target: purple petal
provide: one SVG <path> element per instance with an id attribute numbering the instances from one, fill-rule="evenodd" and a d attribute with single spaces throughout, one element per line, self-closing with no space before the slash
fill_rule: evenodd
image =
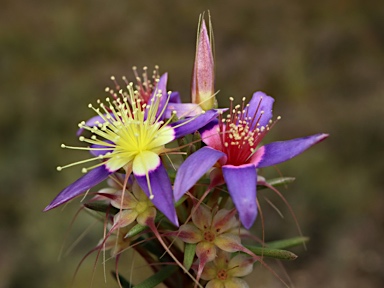
<path id="1" fill-rule="evenodd" d="M 224 109 L 212 109 L 200 115 L 195 118 L 190 118 L 186 120 L 183 120 L 175 122 L 170 124 L 174 128 L 175 132 L 175 137 L 178 138 L 192 133 L 196 131 L 207 124 L 218 116 L 219 112 Z"/>
<path id="2" fill-rule="evenodd" d="M 255 154 L 257 161 L 252 161 L 254 165 L 259 168 L 265 167 L 277 164 L 288 160 L 298 155 L 315 144 L 325 139 L 330 135 L 326 134 L 317 134 L 315 135 L 293 139 L 292 140 L 275 142 L 266 145 L 259 148 Z"/>
<path id="3" fill-rule="evenodd" d="M 179 168 L 177 172 L 175 181 L 174 186 L 174 193 L 175 201 L 177 201 L 199 180 L 220 158 L 225 155 L 223 152 L 215 150 L 209 147 L 203 147 L 188 157 L 182 164 Z"/>
<path id="4" fill-rule="evenodd" d="M 256 194 L 257 174 L 255 166 L 252 164 L 245 165 L 238 166 L 228 165 L 224 165 L 222 168 L 223 175 L 229 192 L 236 208 L 239 214 L 240 219 L 245 228 L 249 229 L 255 221 L 257 215 Z"/>
<path id="5" fill-rule="evenodd" d="M 148 181 L 146 175 L 139 175 L 135 174 L 135 177 L 141 187 L 145 193 L 150 199 L 151 192 L 152 190 L 153 199 L 151 199 L 152 203 L 171 221 L 174 225 L 179 226 L 175 208 L 171 183 L 165 168 L 164 167 L 161 162 L 158 167 L 148 172 Z M 149 189 L 148 182 L 151 184 Z"/>
<path id="6" fill-rule="evenodd" d="M 202 111 L 201 107 L 197 104 L 189 103 L 168 103 L 168 105 L 165 112 L 165 118 L 168 119 L 172 116 L 173 112 L 175 111 L 178 118 L 189 117 L 191 117 L 202 114 Z"/>
<path id="7" fill-rule="evenodd" d="M 58 194 L 54 199 L 43 211 L 47 211 L 56 207 L 70 200 L 88 190 L 101 182 L 107 178 L 111 173 L 111 172 L 106 169 L 103 164 L 103 166 L 96 167 L 67 187 Z"/>
<path id="8" fill-rule="evenodd" d="M 258 91 L 253 94 L 252 99 L 249 101 L 249 105 L 247 109 L 246 108 L 248 116 L 254 119 L 254 120 L 255 121 L 250 123 L 252 128 L 252 130 L 256 128 L 256 124 L 259 124 L 259 126 L 266 126 L 269 122 L 269 121 L 272 117 L 272 111 L 274 100 L 273 98 L 265 94 L 264 92 Z M 256 121 L 259 119 L 258 123 Z"/>
<path id="9" fill-rule="evenodd" d="M 154 89 L 152 94 L 149 100 L 149 104 L 152 102 L 150 101 L 154 101 L 156 96 L 161 92 L 161 96 L 159 100 L 160 101 L 159 104 L 157 113 L 156 117 L 158 117 L 162 111 L 165 104 L 167 100 L 167 90 L 166 85 L 167 87 L 167 81 L 168 75 L 169 74 L 165 73 L 160 77 L 159 81 Z M 162 115 L 163 117 L 161 118 L 164 118 L 164 115 Z"/>
<path id="10" fill-rule="evenodd" d="M 173 92 L 171 92 L 170 96 L 169 103 L 182 103 L 181 100 L 179 92 L 175 91 Z"/>

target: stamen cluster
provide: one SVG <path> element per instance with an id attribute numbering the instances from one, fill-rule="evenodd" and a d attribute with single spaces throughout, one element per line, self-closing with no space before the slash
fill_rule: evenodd
<path id="1" fill-rule="evenodd" d="M 71 166 L 94 160 L 103 160 L 108 162 L 104 163 L 111 171 L 115 171 L 133 161 L 136 156 L 144 151 L 152 151 L 157 154 L 159 154 L 165 151 L 164 145 L 173 139 L 173 132 L 170 128 L 166 126 L 170 121 L 165 122 L 159 120 L 158 112 L 161 95 L 161 90 L 148 104 L 143 102 L 138 91 L 133 89 L 133 83 L 127 85 L 127 93 L 120 90 L 117 95 L 113 90 L 108 88 L 107 91 L 113 95 L 113 100 L 106 98 L 106 104 L 98 100 L 99 107 L 95 107 L 90 103 L 88 107 L 98 114 L 99 118 L 91 127 L 84 121 L 79 124 L 79 128 L 90 131 L 93 135 L 89 138 L 82 136 L 78 137 L 81 142 L 85 142 L 92 145 L 89 147 L 70 147 L 63 144 L 62 147 L 67 148 L 88 150 L 97 156 L 93 158 L 67 165 L 68 166 L 58 167 L 58 170 Z M 90 169 L 104 164 L 100 163 L 94 166 L 82 169 L 85 174 Z"/>
<path id="2" fill-rule="evenodd" d="M 221 113 L 219 118 L 218 133 L 222 136 L 220 137 L 221 145 L 221 151 L 227 155 L 227 159 L 226 164 L 236 166 L 247 163 L 250 158 L 255 152 L 257 147 L 273 125 L 275 123 L 270 119 L 269 123 L 263 126 L 259 122 L 265 111 L 259 111 L 261 106 L 262 98 L 260 100 L 257 108 L 253 114 L 249 114 L 249 104 L 245 104 L 245 98 L 242 99 L 242 104 L 233 105 L 234 98 L 230 97 L 230 104 L 229 113 L 223 118 Z M 280 117 L 277 118 L 279 121 Z"/>

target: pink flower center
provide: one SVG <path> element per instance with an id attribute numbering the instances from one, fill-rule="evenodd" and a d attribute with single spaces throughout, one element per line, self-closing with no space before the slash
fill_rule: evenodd
<path id="1" fill-rule="evenodd" d="M 156 66 L 152 73 L 152 77 L 148 75 L 148 69 L 145 65 L 142 70 L 143 70 L 141 77 L 139 74 L 135 65 L 132 69 L 136 79 L 135 90 L 136 88 L 136 98 L 140 100 L 142 106 L 148 104 L 154 90 L 160 78 L 159 72 L 159 68 L 160 67 Z M 111 80 L 114 82 L 116 91 L 120 91 L 122 88 L 116 81 L 115 77 L 111 77 Z M 116 92 L 108 88 L 108 92 L 116 99 Z M 126 86 L 130 85 L 127 79 L 124 75 L 123 80 Z"/>
<path id="2" fill-rule="evenodd" d="M 229 114 L 224 118 L 220 116 L 219 123 L 219 131 L 221 142 L 221 149 L 227 156 L 227 165 L 233 165 L 237 166 L 249 163 L 250 158 L 255 152 L 258 145 L 269 131 L 270 127 L 269 125 L 261 126 L 259 122 L 264 112 L 263 111 L 259 111 L 262 99 L 260 101 L 253 115 L 249 115 L 248 108 L 249 104 L 245 105 L 245 98 L 242 99 L 242 105 L 237 105 L 233 107 L 233 98 L 230 98 L 231 104 Z"/>

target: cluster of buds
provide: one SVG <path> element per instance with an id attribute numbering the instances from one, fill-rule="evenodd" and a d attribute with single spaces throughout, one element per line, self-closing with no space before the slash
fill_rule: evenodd
<path id="1" fill-rule="evenodd" d="M 258 175 L 258 168 L 275 165 L 295 157 L 313 145 L 325 139 L 328 134 L 320 134 L 262 145 L 262 141 L 279 118 L 272 119 L 273 98 L 260 91 L 254 93 L 248 104 L 244 97 L 240 104 L 235 106 L 233 97 L 229 108 L 218 109 L 214 81 L 214 60 L 211 22 L 207 28 L 204 17 L 200 17 L 191 89 L 191 103 L 182 103 L 179 93 L 167 91 L 168 73 L 161 75 L 157 66 L 154 70 L 152 77 L 148 76 L 146 66 L 141 77 L 134 66 L 135 83 L 123 78 L 125 84 L 122 89 L 113 76 L 115 88 L 107 88 L 108 97 L 103 101 L 97 100 L 97 106 L 89 105 L 96 115 L 92 118 L 79 124 L 78 136 L 80 141 L 87 143 L 86 148 L 61 144 L 63 148 L 86 150 L 93 156 L 88 159 L 58 167 L 59 171 L 70 166 L 79 165 L 93 161 L 94 165 L 81 168 L 85 174 L 58 194 L 45 210 L 50 210 L 85 193 L 91 196 L 85 200 L 82 207 L 98 215 L 102 214 L 108 230 L 101 241 L 92 251 L 110 250 L 113 257 L 119 259 L 125 250 L 136 249 L 153 270 L 150 287 L 163 283 L 168 287 L 249 287 L 242 277 L 251 273 L 255 262 L 259 262 L 271 270 L 263 260 L 265 256 L 286 259 L 295 259 L 296 255 L 282 249 L 293 245 L 292 241 L 282 242 L 277 246 L 265 243 L 249 231 L 258 216 L 257 187 L 276 190 L 275 185 L 289 182 L 291 177 L 268 181 Z M 132 287 L 130 283 L 116 272 L 120 287 Z M 243 245 L 243 237 L 256 240 L 254 245 Z M 106 180 L 107 188 L 98 190 L 93 187 Z M 298 238 L 293 243 L 302 243 L 305 238 Z"/>

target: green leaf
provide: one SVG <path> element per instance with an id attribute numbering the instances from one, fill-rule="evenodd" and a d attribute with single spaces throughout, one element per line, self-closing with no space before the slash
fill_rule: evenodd
<path id="1" fill-rule="evenodd" d="M 177 271 L 179 267 L 175 265 L 170 265 L 166 266 L 155 274 L 145 280 L 139 284 L 134 286 L 134 288 L 153 288 L 157 285 L 161 283 L 166 279 L 170 277 L 171 275 Z"/>
<path id="2" fill-rule="evenodd" d="M 295 260 L 297 257 L 297 255 L 289 251 L 285 250 L 276 249 L 268 248 L 264 248 L 257 246 L 251 246 L 245 245 L 245 247 L 257 255 L 260 256 L 278 259 L 281 260 Z"/>
<path id="3" fill-rule="evenodd" d="M 275 241 L 266 243 L 267 248 L 284 249 L 289 248 L 300 245 L 304 244 L 309 241 L 309 237 L 296 237 L 288 239 Z"/>
<path id="4" fill-rule="evenodd" d="M 119 211 L 120 210 L 114 207 L 109 204 L 102 202 L 87 202 L 89 203 L 85 203 L 84 206 L 89 209 L 94 211 L 106 213 L 108 212 L 109 214 L 114 215 L 118 213 Z"/>
<path id="5" fill-rule="evenodd" d="M 295 178 L 293 177 L 278 177 L 280 178 L 275 178 L 267 180 L 266 181 L 268 184 L 274 187 L 279 186 L 285 185 L 294 182 Z M 258 190 L 263 189 L 269 188 L 266 186 L 262 185 L 258 185 L 257 188 Z"/>
<path id="6" fill-rule="evenodd" d="M 136 224 L 136 225 L 132 227 L 124 237 L 125 238 L 130 238 L 135 236 L 147 229 L 148 227 L 144 225 L 138 224 Z"/>
<path id="7" fill-rule="evenodd" d="M 196 248 L 196 244 L 193 244 L 185 243 L 184 255 L 184 259 L 183 264 L 188 271 L 191 267 L 194 259 Z"/>
<path id="8" fill-rule="evenodd" d="M 275 241 L 266 243 L 264 248 L 260 245 L 254 246 L 245 246 L 254 253 L 259 256 L 263 256 L 283 260 L 293 260 L 297 258 L 297 255 L 289 251 L 282 249 L 285 249 L 304 244 L 309 241 L 309 237 L 296 237 L 288 239 Z"/>
<path id="9" fill-rule="evenodd" d="M 133 288 L 133 285 L 122 276 L 120 274 L 118 275 L 119 279 L 120 283 L 121 283 L 121 287 L 126 288 Z M 116 272 L 117 271 L 111 271 L 112 276 L 116 279 L 117 282 Z"/>
<path id="10" fill-rule="evenodd" d="M 125 238 L 130 238 L 135 236 L 142 232 L 148 228 L 148 226 L 139 224 L 134 225 L 124 237 Z M 157 216 L 156 214 L 155 223 L 156 223 L 165 217 L 164 216 L 163 214 L 158 214 Z"/>

